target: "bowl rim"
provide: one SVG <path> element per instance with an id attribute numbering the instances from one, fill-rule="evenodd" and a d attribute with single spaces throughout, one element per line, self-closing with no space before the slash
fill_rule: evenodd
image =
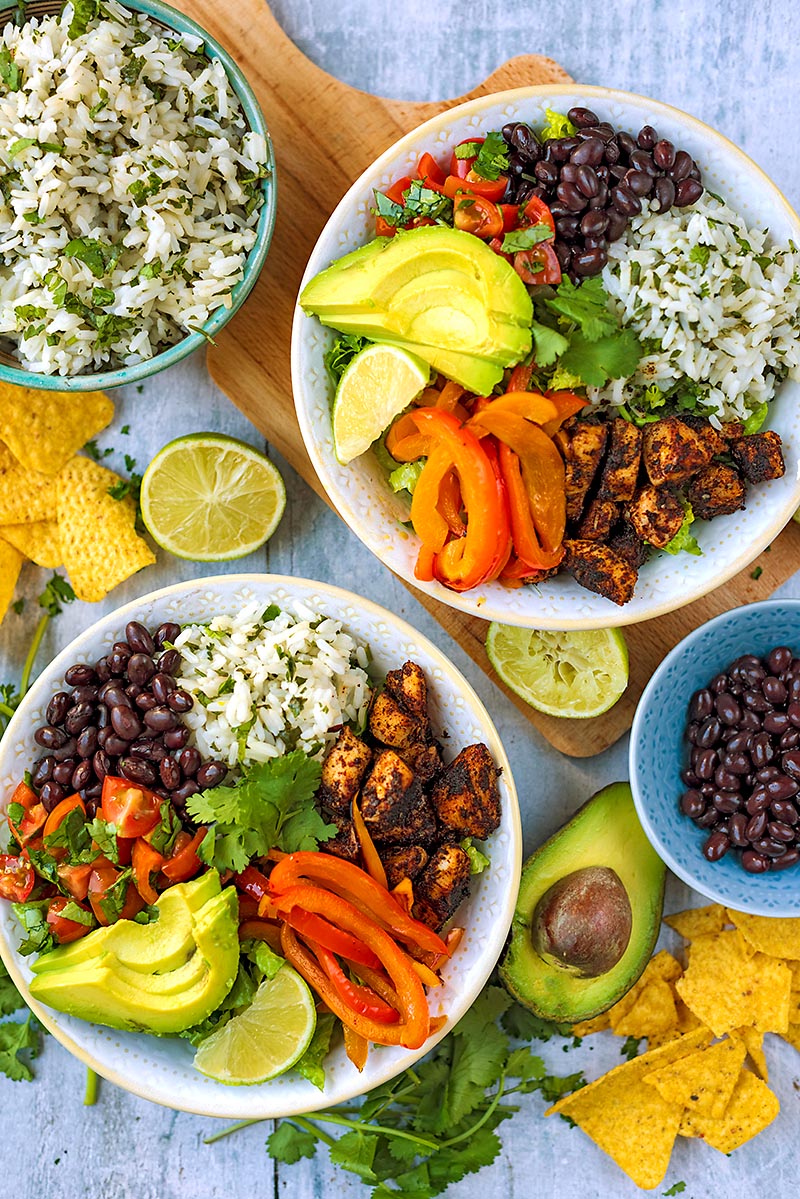
<path id="1" fill-rule="evenodd" d="M 148 592 L 103 615 L 70 641 L 41 671 L 8 724 L 3 740 L 8 754 L 27 719 L 27 712 L 51 692 L 54 676 L 61 677 L 71 659 L 98 635 L 100 627 L 113 621 L 122 624 L 137 617 L 144 604 L 164 602 L 201 588 L 250 586 L 270 589 L 308 587 L 330 596 L 390 625 L 398 636 L 424 648 L 451 684 L 458 683 L 460 697 L 467 703 L 476 720 L 495 737 L 494 755 L 507 792 L 510 888 L 499 893 L 488 954 L 475 974 L 473 987 L 456 995 L 444 1027 L 430 1037 L 420 1049 L 407 1051 L 402 1063 L 386 1066 L 369 1085 L 370 1089 L 391 1079 L 426 1055 L 455 1027 L 487 983 L 504 946 L 516 906 L 522 863 L 523 841 L 518 795 L 507 753 L 488 710 L 461 671 L 438 646 L 401 617 L 381 605 L 339 586 L 304 577 L 252 572 L 198 577 Z M 63 1046 L 89 1068 L 125 1090 L 157 1104 L 201 1116 L 229 1118 L 280 1118 L 329 1107 L 332 1100 L 321 1093 L 317 1102 L 290 1105 L 290 1110 L 281 1113 L 267 1103 L 258 1106 L 258 1096 L 270 1094 L 262 1089 L 269 1084 L 225 1088 L 244 1096 L 239 1114 L 217 1111 L 207 1104 L 182 1102 L 176 1105 L 138 1081 L 134 1071 L 129 1074 L 99 1062 L 92 1053 L 59 1024 L 59 1014 L 30 997 L 27 982 L 18 967 L 16 949 L 8 943 L 0 925 L 0 959 L 34 1015 Z M 357 1078 L 333 1102 L 344 1102 L 365 1093 Z M 0 746 L 0 763 L 5 755 Z"/>
<path id="2" fill-rule="evenodd" d="M 112 389 L 148 378 L 175 364 L 206 344 L 214 345 L 213 338 L 235 314 L 254 286 L 267 257 L 276 222 L 278 194 L 277 172 L 275 151 L 262 109 L 254 91 L 237 63 L 224 47 L 194 19 L 163 0 L 118 0 L 124 7 L 146 15 L 176 32 L 193 34 L 203 41 L 208 57 L 220 60 L 233 90 L 241 105 L 249 130 L 265 136 L 267 151 L 266 167 L 268 174 L 261 182 L 260 189 L 264 197 L 256 229 L 256 241 L 245 259 L 243 278 L 231 289 L 231 306 L 222 305 L 211 314 L 200 332 L 191 332 L 177 342 L 142 362 L 113 369 L 67 376 L 30 371 L 23 366 L 13 367 L 0 363 L 0 382 L 41 390 L 64 392 L 79 392 Z M 16 12 L 14 3 L 0 3 L 0 15 Z"/>
<path id="3" fill-rule="evenodd" d="M 652 696 L 665 670 L 685 655 L 698 635 L 738 620 L 743 612 L 788 609 L 800 616 L 800 599 L 788 598 L 770 598 L 729 609 L 706 621 L 688 633 L 666 656 L 655 670 L 643 691 L 636 708 L 630 731 L 629 752 L 629 778 L 636 811 L 646 835 L 660 857 L 677 877 L 707 898 L 724 906 L 732 906 L 731 896 L 713 882 L 706 884 L 705 880 L 676 862 L 669 846 L 663 840 L 654 824 L 639 788 L 639 778 L 644 769 L 640 759 L 639 742 L 646 714 L 650 708 Z M 754 915 L 769 917 L 800 917 L 800 886 L 799 882 L 797 899 L 794 903 L 780 902 L 766 906 L 758 900 L 757 889 L 753 891 L 754 898 L 743 906 L 737 897 L 735 904 L 736 909 Z M 756 880 L 762 876 L 748 876 Z M 706 860 L 701 858 L 698 864 Z"/>
<path id="4" fill-rule="evenodd" d="M 353 206 L 355 194 L 401 154 L 441 126 L 496 106 L 538 98 L 580 95 L 605 101 L 648 105 L 652 112 L 680 123 L 738 159 L 748 172 L 759 177 L 782 206 L 800 244 L 800 216 L 780 189 L 756 162 L 729 138 L 696 117 L 672 105 L 631 91 L 578 83 L 533 85 L 488 93 L 444 109 L 396 140 L 361 172 L 338 203 L 316 240 L 301 280 L 293 319 L 291 343 L 291 370 L 294 405 L 305 448 L 329 500 L 348 526 L 381 562 L 383 538 L 362 521 L 344 489 L 331 482 L 328 463 L 315 444 L 309 411 L 304 402 L 305 382 L 301 359 L 307 324 L 317 318 L 305 314 L 297 301 L 305 286 L 316 273 L 330 263 L 315 261 L 319 246 Z M 800 467 L 791 492 L 784 504 L 776 504 L 772 518 L 759 537 L 745 542 L 746 546 L 725 568 L 654 604 L 644 612 L 610 604 L 597 613 L 582 616 L 544 615 L 534 609 L 521 615 L 498 608 L 484 590 L 470 599 L 474 592 L 454 592 L 434 581 L 425 584 L 394 560 L 390 568 L 414 589 L 468 615 L 523 627 L 554 629 L 587 630 L 630 625 L 663 616 L 709 594 L 743 571 L 779 534 L 800 504 Z M 600 597 L 589 591 L 587 603 L 594 604 Z"/>

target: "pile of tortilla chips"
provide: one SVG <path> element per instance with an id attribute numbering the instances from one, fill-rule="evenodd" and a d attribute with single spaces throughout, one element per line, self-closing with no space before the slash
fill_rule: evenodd
<path id="1" fill-rule="evenodd" d="M 800 1050 L 800 919 L 751 916 L 715 904 L 666 917 L 666 922 L 689 942 L 687 968 L 665 949 L 655 955 L 631 990 L 604 1015 L 574 1026 L 575 1035 L 584 1036 L 607 1028 L 623 1037 L 647 1038 L 648 1050 L 557 1103 L 546 1114 L 560 1113 L 574 1120 L 642 1189 L 655 1187 L 664 1179 L 676 1135 L 701 1139 L 720 1152 L 728 1154 L 767 1127 L 779 1112 L 779 1100 L 767 1085 L 768 1073 L 762 1046 L 765 1032 L 777 1033 Z"/>
<path id="2" fill-rule="evenodd" d="M 131 496 L 117 501 L 107 493 L 120 477 L 77 451 L 109 424 L 114 412 L 112 401 L 102 392 L 65 394 L 0 384 L 0 621 L 10 604 L 24 559 L 49 568 L 64 565 L 77 598 L 90 601 L 100 600 L 116 585 L 156 558 L 135 531 L 136 506 Z"/>

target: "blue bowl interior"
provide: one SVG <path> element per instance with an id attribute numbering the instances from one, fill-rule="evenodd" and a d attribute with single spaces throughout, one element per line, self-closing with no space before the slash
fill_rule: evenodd
<path id="1" fill-rule="evenodd" d="M 132 11 L 141 12 L 166 27 L 201 38 L 209 57 L 219 59 L 241 104 L 249 129 L 264 134 L 267 144 L 267 176 L 262 182 L 264 201 L 261 209 L 256 241 L 246 260 L 243 278 L 231 291 L 231 307 L 222 306 L 213 313 L 203 327 L 204 333 L 193 332 L 153 357 L 135 365 L 73 376 L 42 375 L 24 369 L 0 365 L 0 381 L 44 390 L 67 391 L 106 390 L 147 378 L 180 361 L 214 337 L 239 308 L 253 287 L 266 259 L 275 224 L 277 205 L 274 150 L 262 111 L 254 92 L 232 57 L 201 26 L 181 12 L 160 0 L 120 0 Z M 0 27 L 17 12 L 15 5 L 0 3 Z M 40 15 L 43 10 L 59 12 L 62 4 L 58 1 L 30 9 L 29 16 Z"/>
<path id="2" fill-rule="evenodd" d="M 779 872 L 756 875 L 746 874 L 733 850 L 718 863 L 708 863 L 700 850 L 708 835 L 678 810 L 678 799 L 685 787 L 679 776 L 688 759 L 687 744 L 684 738 L 689 698 L 740 655 L 750 653 L 762 657 L 777 645 L 787 645 L 800 657 L 800 601 L 776 600 L 739 607 L 706 623 L 676 646 L 656 671 L 641 698 L 633 722 L 630 745 L 630 777 L 636 808 L 644 829 L 653 846 L 674 873 L 705 896 L 739 910 L 770 916 L 800 916 L 800 865 Z"/>

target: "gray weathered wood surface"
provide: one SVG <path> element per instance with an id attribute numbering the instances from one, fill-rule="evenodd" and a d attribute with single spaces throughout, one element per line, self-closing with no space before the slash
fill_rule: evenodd
<path id="1" fill-rule="evenodd" d="M 771 175 L 796 206 L 800 200 L 800 159 L 795 152 L 800 119 L 799 52 L 793 1 L 648 0 L 634 7 L 622 0 L 537 4 L 524 0 L 406 0 L 401 5 L 385 0 L 273 0 L 273 10 L 288 33 L 315 62 L 355 86 L 383 95 L 424 100 L 463 93 L 512 54 L 533 50 L 557 58 L 577 80 L 626 88 L 675 104 L 711 123 L 738 143 Z M 255 1193 L 303 1199 L 336 1193 L 357 1199 L 369 1193 L 357 1180 L 332 1170 L 323 1158 L 276 1170 L 263 1149 L 269 1125 L 253 1127 L 209 1148 L 202 1143 L 215 1122 L 164 1110 L 104 1084 L 96 1108 L 82 1108 L 83 1067 L 48 1037 L 32 1084 L 0 1082 L 5 1189 L 20 1199 L 243 1199 Z M 476 1199 L 488 1190 L 517 1198 L 633 1196 L 635 1189 L 579 1131 L 542 1118 L 542 1104 L 534 1095 L 502 1130 L 504 1151 L 494 1166 L 452 1188 L 460 1199 Z M 447 638 L 424 611 L 288 468 L 284 468 L 289 495 L 286 516 L 266 551 L 228 567 L 233 570 L 273 570 L 341 583 L 398 612 L 440 643 Z M 545 838 L 595 789 L 626 774 L 626 743 L 596 758 L 580 761 L 563 758 L 535 733 L 457 646 L 443 644 L 488 705 L 505 740 L 520 791 L 527 850 Z M 800 1126 L 800 1058 L 772 1036 L 765 1045 L 774 1087 L 784 1108 L 774 1126 L 730 1160 L 697 1143 L 679 1142 L 664 1186 L 685 1179 L 687 1199 L 788 1195 L 796 1190 L 796 1147 Z M 135 455 L 141 468 L 169 438 L 200 429 L 224 431 L 258 443 L 256 431 L 209 381 L 202 354 L 144 386 L 119 393 L 115 426 L 99 440 L 118 451 L 108 462 L 121 468 L 123 451 Z M 41 657 L 52 655 L 101 613 L 148 590 L 208 571 L 161 555 L 156 566 L 119 588 L 103 606 L 75 605 L 52 626 Z M 542 1051 L 557 1073 L 585 1068 L 590 1078 L 619 1061 L 617 1044 L 605 1045 L 602 1038 L 564 1055 L 559 1045 Z M 30 604 L 20 617 L 10 614 L 0 630 L 0 680 L 17 675 L 36 618 Z M 26 567 L 22 592 L 34 600 L 45 573 Z M 673 910 L 690 898 L 687 889 L 674 883 L 669 896 Z M 783 591 L 800 596 L 797 578 Z"/>

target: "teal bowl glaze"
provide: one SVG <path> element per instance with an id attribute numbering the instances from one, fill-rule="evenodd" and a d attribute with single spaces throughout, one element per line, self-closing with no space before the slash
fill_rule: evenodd
<path id="1" fill-rule="evenodd" d="M 711 900 L 743 912 L 772 917 L 800 917 L 800 863 L 781 871 L 750 875 L 740 866 L 738 851 L 731 851 L 714 864 L 704 858 L 701 847 L 709 835 L 679 811 L 678 800 L 685 788 L 679 773 L 688 763 L 688 744 L 684 737 L 689 702 L 694 692 L 704 687 L 737 658 L 748 653 L 763 658 L 776 646 L 788 646 L 800 658 L 800 599 L 757 602 L 724 613 L 691 632 L 667 656 L 654 673 L 639 701 L 631 730 L 629 766 L 634 803 L 644 831 L 659 856 L 677 876 Z"/>
<path id="2" fill-rule="evenodd" d="M 243 279 L 232 289 L 230 307 L 219 307 L 203 326 L 203 332 L 192 332 L 180 341 L 145 361 L 117 369 L 69 376 L 40 374 L 0 363 L 0 382 L 57 392 L 107 390 L 148 378 L 177 363 L 214 337 L 239 309 L 253 287 L 266 260 L 274 228 L 277 209 L 277 186 L 274 150 L 261 108 L 250 85 L 232 57 L 196 22 L 161 0 L 120 0 L 129 10 L 142 13 L 167 28 L 201 38 L 210 58 L 219 59 L 241 104 L 249 129 L 262 135 L 266 138 L 268 175 L 262 182 L 264 201 L 261 208 L 256 240 L 246 259 Z M 63 7 L 62 0 L 34 0 L 26 6 L 26 17 L 54 15 Z M 18 7 L 0 4 L 0 29 L 16 15 Z"/>

